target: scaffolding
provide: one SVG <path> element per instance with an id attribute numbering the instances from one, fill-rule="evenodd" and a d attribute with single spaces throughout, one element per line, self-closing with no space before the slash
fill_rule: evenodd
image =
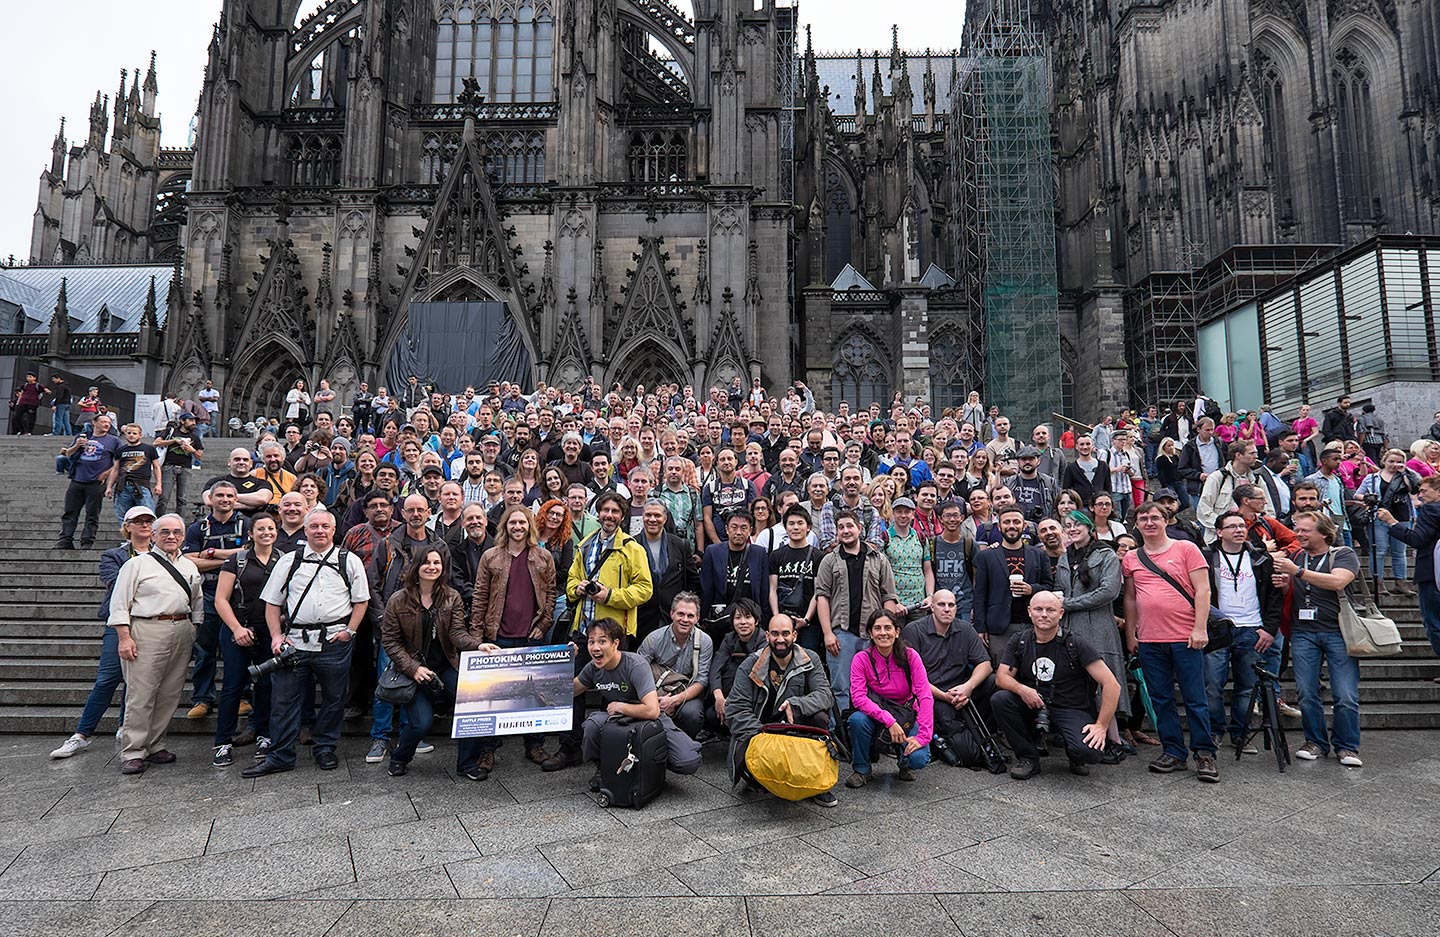
<path id="1" fill-rule="evenodd" d="M 1027 427 L 1046 421 L 1062 397 L 1062 385 L 1049 90 L 1050 72 L 1043 30 L 1031 10 L 1030 0 L 1000 0 L 992 4 L 973 4 L 967 17 L 965 40 L 975 65 L 962 81 L 960 91 L 962 118 L 973 125 L 973 144 L 962 158 L 967 173 L 973 173 L 973 206 L 961 213 L 962 222 L 979 234 L 962 244 L 959 266 L 983 316 L 983 355 L 988 395 L 1017 426 Z"/>

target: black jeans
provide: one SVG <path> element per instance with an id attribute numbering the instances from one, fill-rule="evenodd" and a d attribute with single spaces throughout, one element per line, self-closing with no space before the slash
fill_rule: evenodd
<path id="1" fill-rule="evenodd" d="M 407 764 L 412 760 L 419 743 L 433 726 L 436 704 L 441 696 L 453 708 L 458 682 L 458 672 L 452 668 L 448 668 L 440 675 L 441 687 L 433 687 L 417 684 L 415 696 L 403 709 L 406 719 L 406 724 L 400 733 L 398 742 L 392 756 L 392 761 Z M 462 775 L 474 769 L 482 750 L 482 744 L 486 739 L 462 738 L 457 741 L 457 772 Z"/>
<path id="2" fill-rule="evenodd" d="M 33 434 L 34 427 L 36 422 L 37 406 L 33 405 L 19 405 L 14 408 L 15 422 L 12 432 L 17 435 Z"/>
<path id="3" fill-rule="evenodd" d="M 992 711 L 1018 759 L 1038 760 L 1039 754 L 1036 744 L 1035 717 L 1037 711 L 1026 705 L 1019 696 L 1008 690 L 998 690 L 991 697 Z M 1104 753 L 1087 745 L 1084 740 L 1084 726 L 1095 722 L 1095 715 L 1085 710 L 1053 707 L 1049 708 L 1052 730 L 1059 732 L 1064 741 L 1067 756 L 1072 763 L 1096 764 Z"/>
<path id="4" fill-rule="evenodd" d="M 268 759 L 269 764 L 282 767 L 293 766 L 296 760 L 295 747 L 302 722 L 302 699 L 310 690 L 312 678 L 319 684 L 322 696 L 313 731 L 314 754 L 334 750 L 339 742 L 343 710 L 344 694 L 348 678 L 353 640 L 344 642 L 326 641 L 319 652 L 300 652 L 295 667 L 281 670 L 272 675 L 271 748 Z"/>
<path id="5" fill-rule="evenodd" d="M 97 480 L 88 482 L 71 481 L 65 495 L 60 537 L 61 543 L 72 543 L 82 507 L 86 514 L 85 522 L 80 541 L 84 544 L 93 543 L 97 535 L 100 513 L 104 495 L 104 481 Z"/>

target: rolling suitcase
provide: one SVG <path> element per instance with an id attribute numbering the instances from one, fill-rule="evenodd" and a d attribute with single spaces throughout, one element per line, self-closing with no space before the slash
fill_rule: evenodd
<path id="1" fill-rule="evenodd" d="M 665 785 L 668 750 L 665 729 L 659 720 L 641 721 L 623 717 L 609 719 L 602 727 L 599 741 L 600 761 L 600 783 L 599 804 L 603 807 L 611 806 L 641 808 L 659 794 Z"/>

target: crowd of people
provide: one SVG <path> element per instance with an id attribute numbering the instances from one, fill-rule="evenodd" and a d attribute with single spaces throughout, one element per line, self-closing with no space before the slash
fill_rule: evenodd
<path id="1" fill-rule="evenodd" d="M 549 773 L 596 761 L 600 728 L 612 715 L 661 720 L 672 772 L 696 772 L 704 744 L 727 744 L 733 780 L 746 783 L 745 750 L 766 723 L 785 722 L 831 729 L 849 738 L 849 788 L 862 787 L 891 757 L 902 782 L 936 761 L 1033 777 L 1055 744 L 1077 776 L 1156 747 L 1148 769 L 1219 781 L 1218 749 L 1250 753 L 1255 664 L 1293 679 L 1296 705 L 1278 700 L 1305 734 L 1298 757 L 1360 766 L 1358 662 L 1347 655 L 1338 620 L 1368 553 L 1377 591 L 1419 594 L 1427 635 L 1440 655 L 1440 604 L 1433 553 L 1440 530 L 1440 422 L 1410 447 L 1395 446 L 1370 405 L 1353 414 L 1347 396 L 1316 420 L 1305 406 L 1287 423 L 1268 410 L 1223 414 L 1205 397 L 1085 424 L 1020 428 L 974 392 L 963 406 L 935 411 L 921 400 L 823 410 L 802 381 L 773 394 L 756 381 L 695 393 L 691 386 L 536 388 L 500 383 L 448 392 L 411 380 L 396 393 L 362 384 L 349 401 L 297 381 L 281 415 L 251 424 L 255 441 L 229 451 L 223 471 L 189 487 L 206 454 L 196 412 L 215 402 L 170 398 L 152 440 L 99 414 L 60 453 L 56 468 L 71 475 L 58 547 L 70 548 L 83 509 L 82 546 L 94 543 L 101 501 L 112 497 L 126 542 L 102 554 L 105 635 L 97 682 L 75 732 L 53 757 L 83 752 L 120 683 L 125 683 L 122 773 L 173 761 L 164 736 L 189 672 L 192 720 L 216 716 L 213 765 L 224 768 L 253 745 L 247 777 L 289 770 L 303 745 L 322 769 L 337 767 L 342 727 L 369 716 L 366 761 L 402 776 L 454 702 L 461 652 L 571 644 L 575 661 L 574 728 L 556 738 L 520 736 L 524 757 Z M 457 773 L 480 782 L 496 770 L 497 739 L 459 741 Z M 1206 654 L 1211 607 L 1236 625 L 1232 644 Z M 376 688 L 409 679 L 419 688 L 405 703 Z M 1327 721 L 1320 677 L 1324 665 L 1334 708 Z M 1417 550 L 1413 586 L 1405 547 Z"/>

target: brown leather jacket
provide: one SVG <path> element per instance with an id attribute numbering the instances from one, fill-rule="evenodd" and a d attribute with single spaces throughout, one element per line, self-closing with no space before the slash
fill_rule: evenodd
<path id="1" fill-rule="evenodd" d="M 394 594 L 387 604 L 381 628 L 382 645 L 397 667 L 411 677 L 424 662 L 421 652 L 423 644 L 423 609 L 403 588 Z M 458 668 L 460 651 L 478 650 L 481 640 L 469 630 L 466 620 L 463 601 L 456 589 L 445 587 L 436 602 L 436 629 L 442 650 L 452 666 Z"/>
<path id="2" fill-rule="evenodd" d="M 498 635 L 504 610 L 511 562 L 511 558 L 504 545 L 490 548 L 482 557 L 477 573 L 472 596 L 471 631 L 492 643 Z M 528 629 L 530 635 L 544 634 L 551 629 L 556 598 L 556 573 L 553 558 L 547 549 L 532 546 L 528 551 L 527 562 L 531 581 L 535 592 L 536 614 Z"/>

